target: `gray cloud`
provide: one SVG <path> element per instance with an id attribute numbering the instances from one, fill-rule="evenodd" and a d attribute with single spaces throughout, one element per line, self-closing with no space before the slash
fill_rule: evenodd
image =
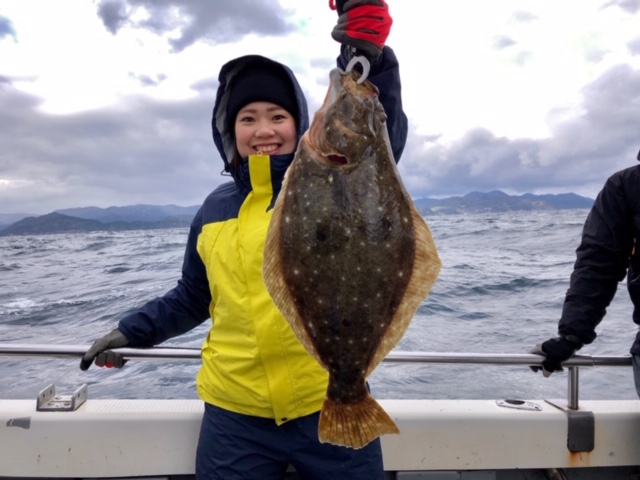
<path id="1" fill-rule="evenodd" d="M 75 114 L 51 115 L 38 110 L 42 100 L 12 88 L 10 78 L 5 78 L 0 91 L 0 145 L 0 212 L 47 213 L 56 209 L 92 205 L 103 207 L 138 203 L 192 205 L 199 204 L 213 188 L 229 178 L 220 175 L 222 163 L 211 139 L 210 118 L 217 82 L 211 79 L 193 84 L 192 89 L 199 94 L 189 101 L 162 101 L 136 97 L 125 98 L 118 107 Z M 622 65 L 611 69 L 584 89 L 580 115 L 550 112 L 553 125 L 550 138 L 534 139 L 500 137 L 482 127 L 473 130 L 454 142 L 445 144 L 437 135 L 425 136 L 412 131 L 400 165 L 403 180 L 413 197 L 461 195 L 472 191 L 502 190 L 519 193 L 553 193 L 573 191 L 595 195 L 608 176 L 618 169 L 637 164 L 635 159 L 640 143 L 637 113 L 640 109 L 640 72 Z"/>
<path id="2" fill-rule="evenodd" d="M 194 90 L 203 94 L 208 94 L 214 95 L 217 89 L 219 84 L 217 79 L 212 78 L 208 78 L 197 81 L 190 85 L 190 88 Z"/>
<path id="3" fill-rule="evenodd" d="M 538 19 L 538 16 L 529 12 L 522 10 L 518 10 L 513 13 L 510 19 L 512 23 L 531 23 Z"/>
<path id="4" fill-rule="evenodd" d="M 124 0 L 103 0 L 98 6 L 98 15 L 109 32 L 116 34 L 121 27 L 126 23 L 128 16 L 126 13 L 126 5 Z"/>
<path id="5" fill-rule="evenodd" d="M 215 81 L 196 87 L 203 95 L 187 102 L 164 102 L 129 97 L 122 107 L 71 115 L 46 115 L 38 110 L 40 100 L 8 87 L 1 100 L 0 123 L 8 126 L 0 131 L 0 180 L 19 181 L 10 188 L 0 188 L 0 203 L 3 211 L 12 212 L 20 200 L 20 212 L 43 213 L 59 208 L 94 205 L 103 206 L 142 203 L 193 205 L 199 203 L 210 190 L 228 178 L 220 176 L 222 165 L 211 139 L 209 124 Z M 636 114 L 640 105 L 640 73 L 625 66 L 618 66 L 584 89 L 583 115 L 556 124 L 549 139 L 510 139 L 496 136 L 486 129 L 474 129 L 452 144 L 440 145 L 436 136 L 426 137 L 412 133 L 400 166 L 405 183 L 413 197 L 463 194 L 473 190 L 487 191 L 497 189 L 518 192 L 568 191 L 585 186 L 599 187 L 614 170 L 635 164 L 635 155 L 640 143 Z"/>
<path id="6" fill-rule="evenodd" d="M 200 39 L 215 43 L 227 43 L 237 41 L 244 36 L 250 34 L 279 36 L 291 33 L 296 27 L 286 21 L 287 13 L 278 3 L 267 0 L 182 0 L 102 0 L 98 7 L 98 14 L 107 29 L 115 34 L 125 25 L 149 30 L 159 35 L 164 35 L 177 29 L 180 33 L 178 37 L 167 40 L 175 52 L 180 52 Z M 142 7 L 149 13 L 149 17 L 143 20 L 133 20 L 133 12 Z"/>
<path id="7" fill-rule="evenodd" d="M 612 0 L 602 7 L 605 8 L 612 6 L 616 6 L 620 8 L 628 13 L 632 14 L 637 13 L 640 9 L 640 0 Z"/>
<path id="8" fill-rule="evenodd" d="M 515 45 L 517 42 L 511 38 L 503 35 L 499 35 L 501 36 L 495 36 L 493 39 L 493 43 L 494 49 L 499 50 Z"/>
<path id="9" fill-rule="evenodd" d="M 145 86 L 156 86 L 160 84 L 169 77 L 164 74 L 158 74 L 153 77 L 148 75 L 140 74 L 136 74 L 132 72 L 129 72 L 129 77 L 134 79 L 142 85 Z"/>
<path id="10" fill-rule="evenodd" d="M 487 191 L 497 189 L 519 192 L 569 191 L 567 189 L 590 189 L 594 195 L 610 174 L 619 169 L 634 165 L 637 151 L 640 146 L 640 132 L 637 121 L 637 113 L 640 109 L 640 73 L 627 66 L 617 66 L 607 72 L 583 90 L 583 114 L 566 120 L 553 127 L 551 138 L 537 139 L 511 139 L 499 137 L 484 129 L 475 129 L 451 144 L 442 145 L 429 138 L 413 135 L 401 163 L 401 170 L 409 191 L 417 197 L 462 194 L 474 190 Z"/>
<path id="11" fill-rule="evenodd" d="M 30 213 L 46 213 L 59 208 L 96 205 L 101 207 L 139 203 L 192 205 L 200 203 L 211 189 L 228 179 L 220 175 L 223 165 L 211 138 L 210 121 L 213 96 L 201 97 L 185 102 L 163 102 L 130 97 L 121 107 L 70 115 L 47 115 L 38 110 L 40 99 L 10 89 L 1 99 L 0 123 L 5 126 L 0 132 L 0 142 L 4 146 L 0 153 L 0 210 L 17 211 L 11 205 L 20 205 L 19 211 Z M 12 182 L 3 186 L 2 180 Z"/>
<path id="12" fill-rule="evenodd" d="M 11 20 L 5 17 L 0 16 L 0 40 L 6 37 L 11 37 L 15 40 L 17 40 L 17 37 L 15 29 Z"/>
<path id="13" fill-rule="evenodd" d="M 640 36 L 639 36 L 634 39 L 629 42 L 628 42 L 627 46 L 632 54 L 635 55 L 640 55 Z"/>

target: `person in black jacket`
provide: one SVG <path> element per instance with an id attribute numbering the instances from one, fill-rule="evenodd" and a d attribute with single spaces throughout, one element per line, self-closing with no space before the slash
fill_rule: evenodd
<path id="1" fill-rule="evenodd" d="M 596 328 L 606 314 L 606 310 L 615 295 L 618 284 L 627 276 L 627 288 L 634 306 L 633 321 L 640 326 L 640 254 L 637 247 L 637 242 L 640 235 L 640 164 L 617 172 L 608 178 L 603 188 L 599 193 L 583 227 L 582 240 L 576 252 L 577 256 L 558 327 L 558 337 L 552 338 L 535 347 L 531 352 L 546 356 L 540 367 L 532 366 L 532 371 L 541 371 L 545 377 L 562 370 L 562 364 L 584 345 L 592 343 L 596 337 Z M 640 330 L 631 348 L 636 389 L 640 397 Z"/>

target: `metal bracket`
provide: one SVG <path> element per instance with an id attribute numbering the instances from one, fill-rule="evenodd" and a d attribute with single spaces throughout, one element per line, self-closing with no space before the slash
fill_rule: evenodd
<path id="1" fill-rule="evenodd" d="M 501 407 L 521 410 L 534 411 L 541 411 L 542 407 L 538 404 L 534 402 L 525 401 L 517 399 L 500 399 L 496 400 L 496 404 Z"/>
<path id="2" fill-rule="evenodd" d="M 562 411 L 567 415 L 568 423 L 568 430 L 567 447 L 570 452 L 590 452 L 594 450 L 595 446 L 595 418 L 593 412 L 589 411 L 582 411 L 569 408 L 567 404 L 559 400 L 545 400 L 546 402 Z"/>
<path id="3" fill-rule="evenodd" d="M 36 411 L 75 411 L 87 400 L 88 394 L 88 388 L 87 384 L 84 384 L 77 389 L 70 395 L 56 395 L 55 385 L 51 384 L 39 393 L 37 400 Z"/>

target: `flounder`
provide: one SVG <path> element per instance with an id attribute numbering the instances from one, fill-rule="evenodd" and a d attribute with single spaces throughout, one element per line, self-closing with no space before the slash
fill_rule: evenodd
<path id="1" fill-rule="evenodd" d="M 333 69 L 330 75 L 331 84 L 322 107 L 315 115 L 309 130 L 303 135 L 276 202 L 266 240 L 263 271 L 265 284 L 273 300 L 304 347 L 330 373 L 327 394 L 320 413 L 319 441 L 359 449 L 383 434 L 399 433 L 398 427 L 368 391 L 366 379 L 403 336 L 421 302 L 427 297 L 440 271 L 441 263 L 430 230 L 405 190 L 394 162 L 387 131 L 385 111 L 379 101 L 377 88 L 368 81 L 358 84 L 358 73 Z"/>

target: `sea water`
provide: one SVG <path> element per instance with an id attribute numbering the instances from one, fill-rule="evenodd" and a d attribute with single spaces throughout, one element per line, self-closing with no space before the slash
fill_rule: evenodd
<path id="1" fill-rule="evenodd" d="M 422 303 L 397 350 L 428 352 L 526 354 L 535 345 L 555 335 L 587 209 L 427 216 L 444 267 L 429 297 Z M 115 328 L 119 319 L 140 305 L 172 288 L 178 281 L 188 229 L 130 231 L 0 237 L 0 342 L 41 345 L 86 345 Z M 77 359 L 0 357 L 0 398 L 35 399 L 39 391 L 53 382 L 59 392 L 71 392 L 84 383 L 89 385 L 89 398 L 197 398 L 194 383 L 199 361 L 130 360 L 123 370 L 92 368 L 82 373 Z M 453 398 L 476 399 L 519 398 L 524 399 L 567 398 L 567 373 L 555 374 L 547 379 L 523 366 L 508 366 L 382 363 L 368 380 L 376 398 Z M 579 353 L 591 355 L 627 355 L 637 330 L 631 319 L 632 306 L 623 283 L 598 330 L 598 339 Z M 580 399 L 636 399 L 631 370 L 625 367 L 580 368 Z M 169 341 L 165 345 L 200 348 L 210 323 Z"/>

